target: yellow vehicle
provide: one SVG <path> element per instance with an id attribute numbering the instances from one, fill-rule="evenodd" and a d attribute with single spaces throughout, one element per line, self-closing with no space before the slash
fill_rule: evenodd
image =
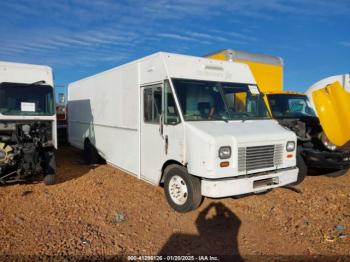
<path id="1" fill-rule="evenodd" d="M 297 163 L 299 170 L 299 183 L 303 180 L 309 168 L 327 170 L 340 170 L 347 169 L 350 165 L 350 154 L 346 147 L 350 140 L 350 79 L 349 75 L 338 76 L 327 78 L 318 82 L 308 89 L 307 94 L 296 92 L 283 91 L 283 60 L 279 57 L 244 52 L 227 49 L 208 55 L 208 57 L 215 59 L 240 62 L 248 65 L 253 73 L 260 90 L 264 95 L 264 100 L 271 116 L 277 120 L 281 125 L 286 127 L 295 132 L 298 138 L 298 150 Z M 249 106 L 244 104 L 245 97 L 235 98 L 240 99 L 243 106 Z"/>
<path id="2" fill-rule="evenodd" d="M 207 57 L 219 60 L 233 61 L 242 63 L 247 64 L 250 68 L 254 76 L 260 91 L 264 93 L 274 91 L 283 91 L 283 60 L 281 57 L 259 54 L 255 54 L 247 52 L 241 51 L 237 51 L 230 49 L 226 49 L 207 55 Z"/>
<path id="3" fill-rule="evenodd" d="M 336 145 L 342 147 L 348 147 L 350 139 L 350 74 L 332 76 L 321 80 L 316 83 L 307 90 L 306 93 L 316 109 L 317 113 L 323 128 L 330 140 Z"/>

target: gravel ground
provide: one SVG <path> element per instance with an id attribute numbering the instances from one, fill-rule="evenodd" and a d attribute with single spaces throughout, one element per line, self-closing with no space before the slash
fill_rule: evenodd
<path id="1" fill-rule="evenodd" d="M 52 256 L 77 259 L 86 256 L 93 256 L 98 259 L 115 256 L 168 254 L 177 255 L 236 255 L 247 260 L 258 260 L 263 257 L 267 259 L 314 258 L 335 259 L 341 256 L 350 256 L 350 174 L 338 177 L 310 176 L 299 186 L 300 192 L 286 188 L 276 189 L 266 194 L 216 200 L 206 198 L 198 210 L 184 214 L 177 213 L 168 206 L 161 187 L 155 187 L 122 172 L 108 165 L 91 168 L 83 165 L 81 161 L 81 152 L 66 145 L 58 151 L 58 184 L 46 187 L 42 182 L 4 186 L 0 188 L 0 253 L 3 259 L 25 258 L 34 259 Z"/>

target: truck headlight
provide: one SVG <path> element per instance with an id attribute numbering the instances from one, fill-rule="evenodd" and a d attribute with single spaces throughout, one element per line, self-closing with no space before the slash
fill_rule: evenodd
<path id="1" fill-rule="evenodd" d="M 227 159 L 231 157 L 231 147 L 229 146 L 222 146 L 224 147 L 220 147 L 219 152 L 219 158 L 222 159 Z"/>
<path id="2" fill-rule="evenodd" d="M 295 150 L 295 142 L 293 141 L 288 141 L 286 145 L 286 148 L 287 152 L 291 152 Z"/>
<path id="3" fill-rule="evenodd" d="M 327 136 L 323 133 L 322 132 L 321 139 L 321 140 L 324 146 L 328 149 L 332 151 L 336 150 L 337 148 L 337 146 L 330 141 Z"/>

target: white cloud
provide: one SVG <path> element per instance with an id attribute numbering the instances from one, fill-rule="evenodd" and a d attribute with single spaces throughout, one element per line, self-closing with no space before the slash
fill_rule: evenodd
<path id="1" fill-rule="evenodd" d="M 348 42 L 342 41 L 344 42 L 341 42 L 339 43 L 345 47 L 350 47 L 350 41 Z"/>
<path id="2" fill-rule="evenodd" d="M 196 38 L 191 37 L 178 34 L 168 33 L 161 33 L 157 35 L 160 37 L 174 39 L 179 40 L 192 41 L 196 41 Z"/>
<path id="3" fill-rule="evenodd" d="M 144 54 L 159 49 L 160 43 L 163 39 L 174 40 L 173 50 L 186 51 L 195 44 L 232 47 L 232 45 L 248 45 L 253 42 L 259 41 L 253 32 L 243 33 L 246 28 L 245 23 L 231 30 L 215 29 L 215 24 L 210 24 L 206 27 L 200 23 L 213 18 L 217 20 L 222 19 L 223 14 L 229 14 L 233 19 L 239 17 L 258 19 L 273 19 L 274 14 L 314 16 L 347 15 L 350 11 L 346 0 L 329 1 L 325 0 L 263 0 L 215 0 L 180 0 L 176 1 L 156 0 L 149 1 L 131 0 L 124 4 L 118 1 L 108 0 L 88 1 L 82 0 L 68 1 L 22 0 L 11 1 L 3 0 L 0 4 L 0 8 L 2 17 L 0 31 L 2 38 L 0 49 L 0 59 L 31 60 L 26 62 L 38 62 L 71 65 L 80 64 L 84 66 L 97 61 L 112 62 L 126 60 L 137 50 Z M 343 46 L 349 46 L 349 42 L 343 42 Z M 164 49 L 170 48 L 164 45 Z"/>

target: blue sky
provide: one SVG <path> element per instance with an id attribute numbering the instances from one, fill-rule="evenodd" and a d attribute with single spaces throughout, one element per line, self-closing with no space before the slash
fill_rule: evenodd
<path id="1" fill-rule="evenodd" d="M 0 60 L 51 65 L 54 69 L 56 85 L 60 86 L 107 69 L 158 51 L 166 51 L 201 56 L 214 51 L 227 48 L 281 56 L 285 62 L 285 87 L 290 90 L 304 91 L 315 82 L 330 75 L 350 73 L 350 0 L 204 0 L 200 1 L 192 0 L 167 1 L 163 0 L 142 1 L 138 0 L 123 1 L 103 0 L 88 1 L 84 0 L 1 0 L 0 5 L 0 33 L 1 37 L 0 52 Z"/>

